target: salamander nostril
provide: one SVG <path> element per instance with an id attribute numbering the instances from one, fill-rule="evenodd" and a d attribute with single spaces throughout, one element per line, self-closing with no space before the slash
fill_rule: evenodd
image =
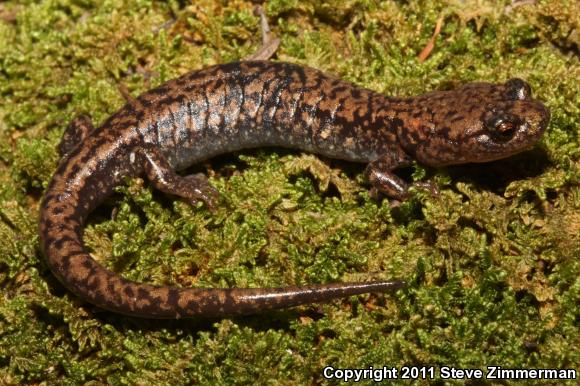
<path id="1" fill-rule="evenodd" d="M 531 97 L 531 88 L 529 84 L 523 80 L 519 78 L 513 78 L 508 80 L 505 84 L 507 89 L 507 98 L 514 100 L 523 100 L 527 99 Z"/>

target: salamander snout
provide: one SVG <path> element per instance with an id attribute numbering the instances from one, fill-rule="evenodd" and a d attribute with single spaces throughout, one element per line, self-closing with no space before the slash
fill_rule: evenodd
<path id="1" fill-rule="evenodd" d="M 541 107 L 539 110 L 539 117 L 538 115 L 539 120 L 537 124 L 542 133 L 544 132 L 548 125 L 551 117 L 550 110 L 542 104 L 540 102 Z"/>
<path id="2" fill-rule="evenodd" d="M 518 116 L 522 117 L 524 128 L 527 131 L 523 134 L 527 136 L 529 142 L 533 142 L 537 141 L 547 128 L 550 118 L 550 111 L 544 104 L 536 100 L 524 101 L 523 111 Z"/>

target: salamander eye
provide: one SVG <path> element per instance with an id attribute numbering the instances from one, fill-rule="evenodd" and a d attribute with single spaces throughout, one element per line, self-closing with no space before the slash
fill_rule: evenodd
<path id="1" fill-rule="evenodd" d="M 503 114 L 494 114 L 484 121 L 486 127 L 489 131 L 491 136 L 498 141 L 505 142 L 511 140 L 515 134 L 517 130 L 518 124 L 515 120 L 510 117 Z"/>
<path id="2" fill-rule="evenodd" d="M 519 78 L 512 78 L 505 82 L 507 92 L 507 97 L 512 100 L 524 100 L 530 98 L 532 93 L 531 88 L 528 83 L 523 80 Z"/>

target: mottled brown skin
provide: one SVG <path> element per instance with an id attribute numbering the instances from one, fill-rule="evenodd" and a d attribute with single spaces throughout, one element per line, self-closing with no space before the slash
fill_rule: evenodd
<path id="1" fill-rule="evenodd" d="M 402 281 L 327 284 L 298 287 L 254 289 L 204 289 L 156 286 L 128 281 L 98 264 L 85 250 L 82 240 L 83 226 L 88 215 L 126 177 L 145 176 L 158 189 L 184 198 L 193 203 L 201 199 L 212 208 L 218 194 L 203 175 L 181 177 L 174 171 L 219 154 L 253 147 L 278 146 L 299 149 L 335 158 L 368 163 L 367 176 L 374 190 L 398 199 L 405 199 L 409 185 L 393 173 L 394 169 L 408 165 L 414 160 L 430 166 L 489 161 L 509 156 L 530 147 L 540 138 L 549 120 L 549 110 L 531 97 L 530 87 L 521 79 L 512 79 L 503 84 L 473 83 L 448 91 L 433 92 L 414 98 L 391 98 L 326 75 L 316 70 L 286 63 L 254 61 L 218 65 L 174 79 L 140 96 L 94 129 L 88 117 L 82 116 L 72 122 L 60 146 L 63 157 L 48 187 L 41 207 L 40 232 L 42 246 L 51 270 L 67 288 L 93 304 L 118 313 L 148 318 L 173 318 L 245 314 L 338 298 L 357 294 L 395 289 L 405 285 Z"/>

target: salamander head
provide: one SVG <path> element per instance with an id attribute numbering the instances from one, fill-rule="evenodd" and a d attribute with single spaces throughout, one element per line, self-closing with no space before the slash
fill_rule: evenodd
<path id="1" fill-rule="evenodd" d="M 407 113 L 407 119 L 402 118 L 402 126 L 399 130 L 399 136 L 404 149 L 422 163 L 433 166 L 439 166 L 472 162 L 485 162 L 505 158 L 530 148 L 537 142 L 547 127 L 550 117 L 550 112 L 542 103 L 532 98 L 530 86 L 523 80 L 514 77 L 503 84 L 471 83 L 451 91 L 443 91 L 426 94 L 413 100 L 419 106 L 420 112 Z"/>

